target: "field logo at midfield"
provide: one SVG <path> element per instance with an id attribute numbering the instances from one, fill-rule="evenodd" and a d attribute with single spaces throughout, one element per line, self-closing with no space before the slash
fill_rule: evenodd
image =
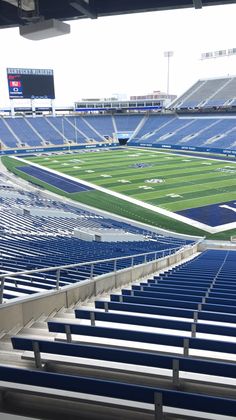
<path id="1" fill-rule="evenodd" d="M 136 163 L 129 166 L 131 168 L 144 168 L 151 167 L 152 165 L 148 163 Z"/>
<path id="2" fill-rule="evenodd" d="M 160 179 L 156 178 L 157 179 L 153 179 L 145 180 L 145 183 L 149 183 L 158 184 L 163 183 L 166 181 L 164 179 Z"/>

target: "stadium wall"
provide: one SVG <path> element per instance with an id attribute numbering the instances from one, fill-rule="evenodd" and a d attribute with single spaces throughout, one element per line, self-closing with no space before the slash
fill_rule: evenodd
<path id="1" fill-rule="evenodd" d="M 107 148 L 110 147 L 120 147 L 119 143 L 115 142 L 116 143 L 101 143 L 86 145 L 76 145 L 72 146 L 68 145 L 67 146 L 49 147 L 40 147 L 25 149 L 12 149 L 0 150 L 0 156 L 7 155 L 20 155 L 36 153 L 47 153 L 54 152 L 78 150 L 85 149 Z M 236 150 L 215 148 L 212 148 L 188 146 L 173 145 L 149 143 L 138 143 L 135 141 L 128 142 L 128 146 L 156 148 L 167 149 L 179 150 L 186 151 L 191 151 L 208 153 L 228 155 L 236 157 Z"/>
<path id="2" fill-rule="evenodd" d="M 69 151 L 81 149 L 92 149 L 99 148 L 116 147 L 120 145 L 117 143 L 96 143 L 98 144 L 80 145 L 72 145 L 53 147 L 40 147 L 24 149 L 12 149 L 0 150 L 0 156 L 3 155 L 14 155 L 18 154 L 22 155 L 27 154 L 48 152 Z"/>
<path id="3" fill-rule="evenodd" d="M 187 151 L 191 151 L 218 154 L 229 155 L 235 157 L 236 155 L 236 150 L 226 149 L 214 148 L 202 147 L 198 147 L 174 145 L 160 144 L 150 143 L 138 143 L 134 141 L 132 141 L 128 143 L 129 146 L 144 147 L 148 147 L 165 149 L 170 150 L 168 149 Z"/>

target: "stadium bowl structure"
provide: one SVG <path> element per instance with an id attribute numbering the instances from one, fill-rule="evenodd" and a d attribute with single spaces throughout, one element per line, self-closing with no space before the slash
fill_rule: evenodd
<path id="1" fill-rule="evenodd" d="M 236 418 L 235 388 L 236 384 L 235 356 L 236 248 L 233 238 L 236 232 L 236 210 L 235 115 L 232 105 L 231 114 L 194 112 L 185 108 L 188 99 L 194 100 L 187 108 L 210 103 L 203 95 L 203 80 L 199 82 L 167 111 L 157 114 L 100 115 L 0 118 L 0 128 L 2 144 L 0 174 L 0 365 L 0 416 L 9 413 L 44 419 L 116 419 L 202 419 L 231 420 Z M 226 87 L 236 86 L 234 77 L 222 80 L 204 81 L 209 97 L 214 98 L 210 89 L 218 89 L 215 100 L 230 104 Z M 115 136 L 117 132 L 130 134 L 128 145 L 121 148 Z"/>

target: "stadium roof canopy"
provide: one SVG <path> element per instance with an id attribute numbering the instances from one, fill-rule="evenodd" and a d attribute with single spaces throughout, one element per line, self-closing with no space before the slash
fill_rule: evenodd
<path id="1" fill-rule="evenodd" d="M 153 11 L 192 7 L 199 8 L 212 5 L 231 4 L 236 2 L 231 0 L 0 0 L 0 28 L 20 26 L 31 22 L 39 16 L 44 19 L 71 20 L 85 18 L 97 18 L 103 16 L 107 16 L 140 12 L 149 12 Z"/>

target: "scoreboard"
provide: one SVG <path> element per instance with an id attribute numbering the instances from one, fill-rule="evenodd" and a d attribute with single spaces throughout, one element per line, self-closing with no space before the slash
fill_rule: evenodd
<path id="1" fill-rule="evenodd" d="M 49 69 L 35 69 L 13 68 L 7 68 L 7 74 L 9 97 L 11 99 L 55 99 L 54 80 L 53 70 Z"/>

